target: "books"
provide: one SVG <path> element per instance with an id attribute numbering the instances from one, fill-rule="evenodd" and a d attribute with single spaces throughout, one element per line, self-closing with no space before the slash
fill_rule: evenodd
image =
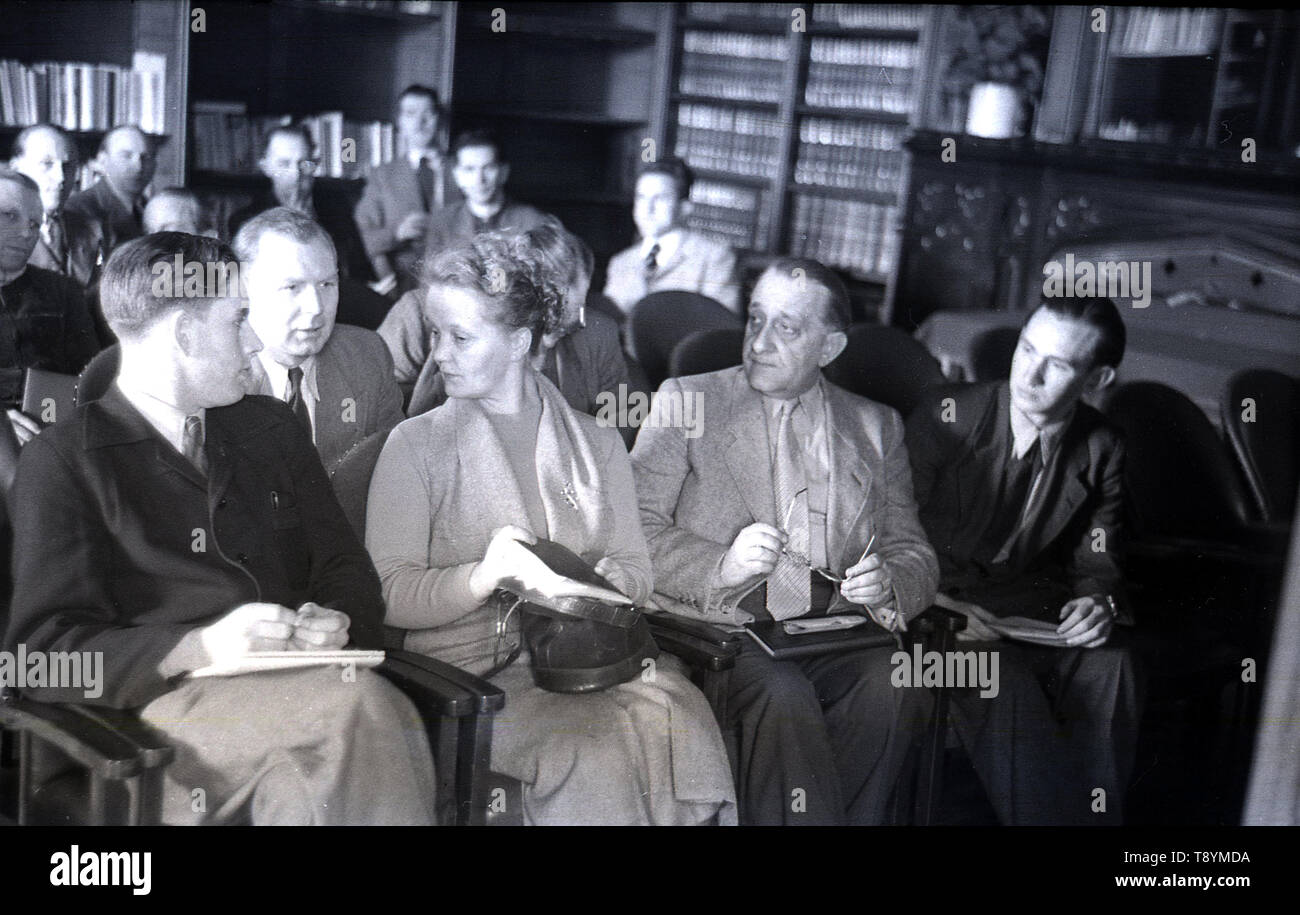
<path id="1" fill-rule="evenodd" d="M 319 666 L 352 665 L 358 668 L 376 667 L 384 661 L 386 654 L 382 651 L 343 649 L 339 650 L 316 650 L 260 652 L 247 654 L 234 663 L 213 665 L 189 673 L 189 678 L 200 678 L 230 676 L 248 673 L 288 670 Z"/>
<path id="2" fill-rule="evenodd" d="M 121 124 L 135 124 L 148 133 L 158 135 L 166 132 L 166 80 L 165 59 L 158 55 L 136 52 L 132 68 L 109 64 L 76 62 L 39 62 L 28 65 L 16 60 L 0 60 L 0 119 L 7 126 L 27 126 L 46 121 L 69 131 L 102 131 Z"/>
<path id="3" fill-rule="evenodd" d="M 783 660 L 820 655 L 825 653 L 897 645 L 894 636 L 867 618 L 857 614 L 842 614 L 845 618 L 863 620 L 849 628 L 793 635 L 787 633 L 783 621 L 760 621 L 745 624 L 745 631 L 773 660 Z"/>

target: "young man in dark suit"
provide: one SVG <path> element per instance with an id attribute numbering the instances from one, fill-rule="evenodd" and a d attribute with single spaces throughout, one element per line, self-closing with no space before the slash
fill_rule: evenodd
<path id="1" fill-rule="evenodd" d="M 442 119 L 442 114 L 436 89 L 412 84 L 399 95 L 397 112 L 398 154 L 392 161 L 373 169 L 368 175 L 364 192 L 355 209 L 355 218 L 378 282 L 375 287 L 382 293 L 396 297 L 416 286 L 418 261 L 424 254 L 429 215 L 459 198 L 452 181 L 451 168 L 438 144 Z"/>
<path id="2" fill-rule="evenodd" d="M 145 203 L 144 192 L 152 180 L 156 169 L 156 156 L 152 140 L 136 126 L 126 125 L 108 131 L 102 139 L 96 161 L 103 177 L 88 189 L 72 194 L 66 208 L 99 224 L 106 251 L 112 251 L 118 244 L 143 235 L 142 217 Z"/>
<path id="3" fill-rule="evenodd" d="M 1044 678 L 1045 692 L 1017 697 L 1021 707 L 1015 718 L 1006 695 L 989 702 L 954 696 L 954 720 L 1004 822 L 1120 822 L 1133 759 L 1140 708 L 1140 682 L 1125 636 L 1113 627 L 1122 609 L 1120 554 L 1124 445 L 1119 433 L 1082 399 L 1112 384 L 1125 347 L 1125 327 L 1110 299 L 1049 298 L 1025 321 L 1007 380 L 938 391 L 909 415 L 907 441 L 921 521 L 938 553 L 941 572 L 939 603 L 969 616 L 968 638 L 993 642 L 1000 637 L 986 624 L 991 615 L 1031 617 L 1056 624 L 1060 648 L 996 641 L 1004 674 L 1014 663 Z M 1039 740 L 1027 731 L 1056 716 L 1065 728 L 1070 759 L 1066 771 L 1031 771 L 1044 759 Z"/>
<path id="4" fill-rule="evenodd" d="M 380 646 L 384 607 L 374 566 L 338 507 L 309 438 L 290 411 L 275 399 L 244 395 L 252 356 L 260 347 L 238 292 L 235 254 L 218 241 L 179 233 L 161 233 L 127 243 L 108 259 L 102 282 L 104 312 L 121 342 L 121 369 L 110 391 L 53 426 L 24 448 L 14 486 L 15 589 L 5 645 L 35 651 L 94 652 L 103 672 L 99 696 L 61 683 L 26 691 L 32 698 L 133 708 L 179 750 L 165 777 L 163 820 L 170 824 L 223 823 L 245 818 L 260 824 L 430 823 L 432 812 L 432 763 L 417 712 L 399 691 L 364 668 L 346 676 L 337 666 L 212 677 L 189 676 L 200 669 L 239 666 L 263 651 Z M 176 259 L 205 267 L 199 287 L 159 284 Z"/>
<path id="5" fill-rule="evenodd" d="M 64 131 L 52 125 L 40 124 L 23 129 L 14 140 L 11 167 L 35 180 L 39 188 L 43 210 L 39 239 L 29 260 L 32 265 L 59 273 L 77 282 L 84 288 L 89 286 L 105 255 L 102 231 L 98 223 L 79 213 L 67 210 L 66 204 L 75 184 L 80 159 L 76 146 Z"/>
<path id="6" fill-rule="evenodd" d="M 315 444 L 343 506 L 359 535 L 364 531 L 364 510 L 370 474 L 388 432 L 404 418 L 401 393 L 394 378 L 392 360 L 382 339 L 371 330 L 336 323 L 339 278 L 333 243 L 322 227 L 297 211 L 281 207 L 262 212 L 245 223 L 232 244 L 239 257 L 248 295 L 249 322 L 264 344 L 253 364 L 250 392 L 273 396 L 288 403 Z"/>

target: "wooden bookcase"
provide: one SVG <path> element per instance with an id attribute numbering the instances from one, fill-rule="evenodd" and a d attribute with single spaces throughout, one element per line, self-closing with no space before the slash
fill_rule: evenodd
<path id="1" fill-rule="evenodd" d="M 874 316 L 887 301 L 897 256 L 898 210 L 909 180 L 903 144 L 923 93 L 934 8 L 900 5 L 674 3 L 670 53 L 665 70 L 669 83 L 658 141 L 690 164 L 697 175 L 692 220 L 696 228 L 724 239 L 740 249 L 748 280 L 775 254 L 792 253 L 813 257 L 841 271 L 854 294 L 855 318 Z"/>
<path id="2" fill-rule="evenodd" d="M 162 55 L 165 60 L 164 132 L 155 138 L 158 161 L 154 187 L 183 183 L 185 172 L 185 101 L 187 97 L 189 14 L 188 0 L 140 0 L 131 4 L 101 0 L 74 3 L 43 1 L 5 4 L 0 21 L 0 59 L 13 59 L 28 65 L 47 61 L 106 64 L 130 68 L 136 51 Z M 97 153 L 104 129 L 73 131 L 84 163 Z M 22 125 L 0 126 L 0 149 L 5 157 Z"/>
<path id="3" fill-rule="evenodd" d="M 653 119 L 662 108 L 655 79 L 669 11 L 667 4 L 631 3 L 460 3 L 455 49 L 453 126 L 456 133 L 473 128 L 489 128 L 498 136 L 511 167 L 510 195 L 554 214 L 593 247 L 601 274 L 609 256 L 632 242 L 631 209 L 635 171 L 645 140 L 654 136 Z"/>
<path id="4" fill-rule="evenodd" d="M 190 36 L 189 102 L 242 102 L 250 118 L 288 115 L 295 119 L 340 110 L 349 121 L 393 121 L 398 92 L 411 83 L 432 85 L 447 103 L 451 89 L 451 50 L 456 27 L 456 3 L 431 3 L 412 13 L 398 4 L 362 5 L 283 0 L 262 4 L 219 0 L 204 3 L 206 32 Z M 190 169 L 190 183 L 218 207 L 219 222 L 252 197 L 262 180 L 253 163 L 240 163 L 232 169 Z M 358 199 L 364 182 L 358 178 L 317 178 L 323 192 Z"/>

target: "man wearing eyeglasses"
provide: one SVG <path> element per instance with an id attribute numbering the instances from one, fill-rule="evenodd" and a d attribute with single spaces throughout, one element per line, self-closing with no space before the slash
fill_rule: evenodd
<path id="1" fill-rule="evenodd" d="M 19 442 L 25 444 L 41 430 L 40 422 L 56 418 L 27 416 L 18 409 L 22 401 L 25 370 L 33 367 L 75 376 L 101 347 L 81 286 L 71 279 L 28 263 L 40 235 L 42 204 L 38 186 L 29 176 L 0 166 L 0 396 Z"/>
<path id="2" fill-rule="evenodd" d="M 248 219 L 274 207 L 283 206 L 303 214 L 319 223 L 331 237 L 337 252 L 340 276 L 366 282 L 371 276 L 360 234 L 349 208 L 343 203 L 322 192 L 316 181 L 319 166 L 310 134 L 303 127 L 285 125 L 273 129 L 265 138 L 263 154 L 257 165 L 270 184 L 246 206 L 232 214 L 229 221 L 229 235 L 232 239 Z"/>
<path id="3" fill-rule="evenodd" d="M 931 604 L 938 577 L 936 557 L 917 519 L 901 419 L 895 410 L 844 391 L 822 379 L 821 372 L 845 347 L 850 303 L 842 281 L 823 265 L 807 259 L 779 258 L 759 277 L 750 305 L 741 367 L 665 381 L 632 452 L 642 520 L 653 564 L 657 601 L 668 610 L 726 626 L 864 610 L 886 628 L 897 630 Z M 892 687 L 892 645 L 777 662 L 747 640 L 730 676 L 725 729 L 738 732 L 738 794 L 741 824 L 869 824 L 882 822 L 913 735 L 929 703 L 922 690 Z M 667 426 L 665 405 L 698 396 L 704 416 L 691 430 Z"/>

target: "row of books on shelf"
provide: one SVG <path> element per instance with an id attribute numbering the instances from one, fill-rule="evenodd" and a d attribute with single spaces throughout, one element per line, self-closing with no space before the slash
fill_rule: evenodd
<path id="1" fill-rule="evenodd" d="M 718 182 L 698 181 L 692 187 L 691 196 L 692 208 L 688 218 L 690 228 L 720 238 L 736 248 L 761 248 L 766 242 L 768 211 L 765 194 L 753 188 L 743 188 Z"/>
<path id="2" fill-rule="evenodd" d="M 796 194 L 794 200 L 790 242 L 791 253 L 797 256 L 811 257 L 827 265 L 858 274 L 874 277 L 891 274 L 896 262 L 900 240 L 895 225 L 898 210 L 896 206 L 835 199 L 809 194 Z"/>
<path id="3" fill-rule="evenodd" d="M 791 20 L 793 10 L 797 4 L 790 3 L 702 2 L 686 3 L 686 14 L 689 18 L 712 22 L 724 22 L 734 18 L 770 20 Z"/>
<path id="4" fill-rule="evenodd" d="M 818 3 L 813 5 L 812 18 L 815 23 L 833 25 L 844 28 L 918 29 L 925 23 L 926 7 L 917 5 L 873 4 Z"/>
<path id="5" fill-rule="evenodd" d="M 267 136 L 274 128 L 299 122 L 312 137 L 319 162 L 317 175 L 339 178 L 361 177 L 366 169 L 389 161 L 394 157 L 395 135 L 392 123 L 375 121 L 362 122 L 345 119 L 342 112 L 326 112 L 297 120 L 287 115 L 249 116 L 243 103 L 198 101 L 191 106 L 194 167 L 198 169 L 234 173 L 254 173 Z"/>
<path id="6" fill-rule="evenodd" d="M 693 167 L 727 172 L 754 177 L 770 176 L 778 166 L 781 125 L 778 119 L 759 114 L 712 106 L 681 104 L 678 108 L 675 153 Z"/>
<path id="7" fill-rule="evenodd" d="M 1116 47 L 1119 54 L 1139 54 L 1188 56 L 1212 53 L 1218 45 L 1219 10 L 1211 9 L 1138 7 L 1125 10 L 1125 21 Z"/>
<path id="8" fill-rule="evenodd" d="M 812 5 L 812 22 L 844 28 L 881 29 L 919 29 L 924 23 L 925 7 L 915 5 L 874 4 L 818 3 Z M 737 19 L 780 21 L 790 22 L 795 8 L 808 9 L 807 4 L 783 3 L 697 3 L 686 3 L 686 14 L 689 18 L 713 22 L 725 22 Z"/>
<path id="9" fill-rule="evenodd" d="M 914 93 L 914 70 L 897 68 L 846 66 L 810 63 L 805 91 L 805 104 L 818 107 L 862 108 L 905 114 L 911 110 Z"/>
<path id="10" fill-rule="evenodd" d="M 328 4 L 333 6 L 370 12 L 397 13 L 435 17 L 439 14 L 441 5 L 433 0 L 323 0 Z"/>
<path id="11" fill-rule="evenodd" d="M 736 32 L 726 32 L 687 30 L 683 36 L 683 51 L 690 53 L 751 60 L 782 61 L 788 59 L 790 48 L 788 39 L 784 36 L 759 35 Z"/>
<path id="12" fill-rule="evenodd" d="M 845 189 L 864 190 L 896 194 L 900 189 L 903 177 L 904 163 L 902 153 L 860 148 L 800 144 L 794 175 L 795 183 Z"/>
<path id="13" fill-rule="evenodd" d="M 688 53 L 683 56 L 678 88 L 682 93 L 743 101 L 778 102 L 782 93 L 782 69 L 769 61 L 714 57 Z"/>
<path id="14" fill-rule="evenodd" d="M 804 117 L 800 123 L 799 138 L 802 143 L 849 147 L 863 147 L 875 150 L 899 150 L 908 130 L 904 125 L 851 121 L 828 118 Z"/>
<path id="15" fill-rule="evenodd" d="M 27 64 L 14 60 L 0 60 L 0 116 L 6 126 L 28 126 L 39 123 L 50 123 L 71 131 L 101 131 L 125 124 L 133 124 L 152 134 L 166 134 L 165 109 L 166 86 L 165 57 L 137 51 L 132 68 L 100 63 L 64 62 L 43 62 Z"/>
<path id="16" fill-rule="evenodd" d="M 851 39 L 814 37 L 809 44 L 809 58 L 811 62 L 855 66 L 911 68 L 917 63 L 919 51 L 915 41 L 905 40 Z"/>

